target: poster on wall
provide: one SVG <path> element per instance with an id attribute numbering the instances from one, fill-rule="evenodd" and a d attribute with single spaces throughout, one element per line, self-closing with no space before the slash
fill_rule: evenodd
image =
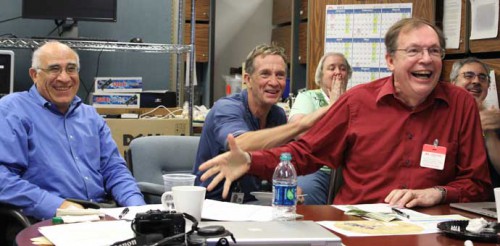
<path id="1" fill-rule="evenodd" d="M 338 52 L 343 53 L 351 65 L 353 70 L 353 74 L 347 86 L 348 89 L 356 85 L 368 82 L 391 74 L 386 65 L 385 58 L 385 52 L 384 37 L 387 30 L 397 21 L 404 18 L 408 18 L 412 16 L 412 3 L 403 3 L 399 4 L 367 4 L 345 5 L 326 5 L 325 33 L 325 48 L 324 52 Z"/>

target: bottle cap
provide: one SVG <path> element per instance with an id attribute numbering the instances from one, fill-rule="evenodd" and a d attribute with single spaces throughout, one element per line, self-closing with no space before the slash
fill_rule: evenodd
<path id="1" fill-rule="evenodd" d="M 63 217 L 53 217 L 52 220 L 52 224 L 54 225 L 59 224 L 63 224 L 64 222 L 62 218 Z"/>
<path id="2" fill-rule="evenodd" d="M 287 152 L 283 152 L 280 156 L 280 160 L 283 161 L 290 161 L 292 159 L 291 154 Z"/>

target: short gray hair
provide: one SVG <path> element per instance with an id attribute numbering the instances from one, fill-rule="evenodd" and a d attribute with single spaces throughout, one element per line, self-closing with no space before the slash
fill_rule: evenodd
<path id="1" fill-rule="evenodd" d="M 31 68 L 35 69 L 39 69 L 41 65 L 41 60 L 40 56 L 42 55 L 45 50 L 46 47 L 49 46 L 54 45 L 58 45 L 64 48 L 66 48 L 72 51 L 76 56 L 76 64 L 79 69 L 80 67 L 80 62 L 78 53 L 67 45 L 57 41 L 49 41 L 39 47 L 33 52 Z"/>
<path id="2" fill-rule="evenodd" d="M 343 58 L 345 66 L 346 64 L 348 79 L 350 79 L 352 75 L 352 68 L 349 63 L 347 59 L 345 58 L 344 54 L 337 52 L 329 52 L 325 54 L 321 57 L 321 58 L 316 69 L 315 77 L 315 81 L 316 85 L 321 86 L 321 82 L 323 75 L 323 71 L 324 61 L 325 61 L 327 57 L 334 56 L 338 56 Z"/>
<path id="3" fill-rule="evenodd" d="M 480 64 L 486 72 L 486 73 L 488 77 L 488 82 L 490 82 L 490 74 L 489 76 L 490 67 L 486 64 L 477 58 L 475 57 L 468 57 L 457 61 L 453 64 L 451 73 L 450 74 L 450 81 L 454 84 L 455 84 L 459 75 L 459 72 L 462 67 L 467 64 L 476 63 Z"/>

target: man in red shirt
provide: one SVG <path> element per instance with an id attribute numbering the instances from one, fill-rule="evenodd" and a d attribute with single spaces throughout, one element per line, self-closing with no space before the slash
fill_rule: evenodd
<path id="1" fill-rule="evenodd" d="M 487 199 L 491 191 L 491 187 L 478 110 L 474 100 L 466 91 L 449 83 L 439 82 L 444 54 L 445 40 L 441 31 L 429 22 L 419 19 L 412 18 L 399 21 L 390 28 L 385 37 L 387 66 L 392 72 L 392 76 L 376 80 L 353 88 L 343 94 L 320 121 L 316 124 L 299 140 L 280 147 L 262 151 L 244 152 L 236 145 L 232 136 L 227 136 L 231 151 L 218 156 L 200 166 L 200 170 L 207 170 L 201 179 L 216 175 L 208 190 L 225 178 L 224 196 L 231 182 L 247 172 L 270 180 L 281 152 L 290 152 L 298 174 L 312 173 L 324 165 L 334 168 L 342 166 L 344 182 L 334 200 L 334 204 L 351 204 L 384 202 L 400 207 L 431 206 L 442 203 L 480 201 Z"/>

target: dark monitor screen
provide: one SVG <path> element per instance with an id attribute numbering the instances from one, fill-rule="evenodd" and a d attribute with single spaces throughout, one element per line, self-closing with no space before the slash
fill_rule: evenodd
<path id="1" fill-rule="evenodd" d="M 75 20 L 92 21 L 103 21 L 116 22 L 117 18 L 117 0 L 22 0 L 22 18 L 39 19 Z"/>
<path id="2" fill-rule="evenodd" d="M 14 52 L 7 50 L 0 50 L 0 97 L 13 92 L 13 81 L 14 61 Z"/>

